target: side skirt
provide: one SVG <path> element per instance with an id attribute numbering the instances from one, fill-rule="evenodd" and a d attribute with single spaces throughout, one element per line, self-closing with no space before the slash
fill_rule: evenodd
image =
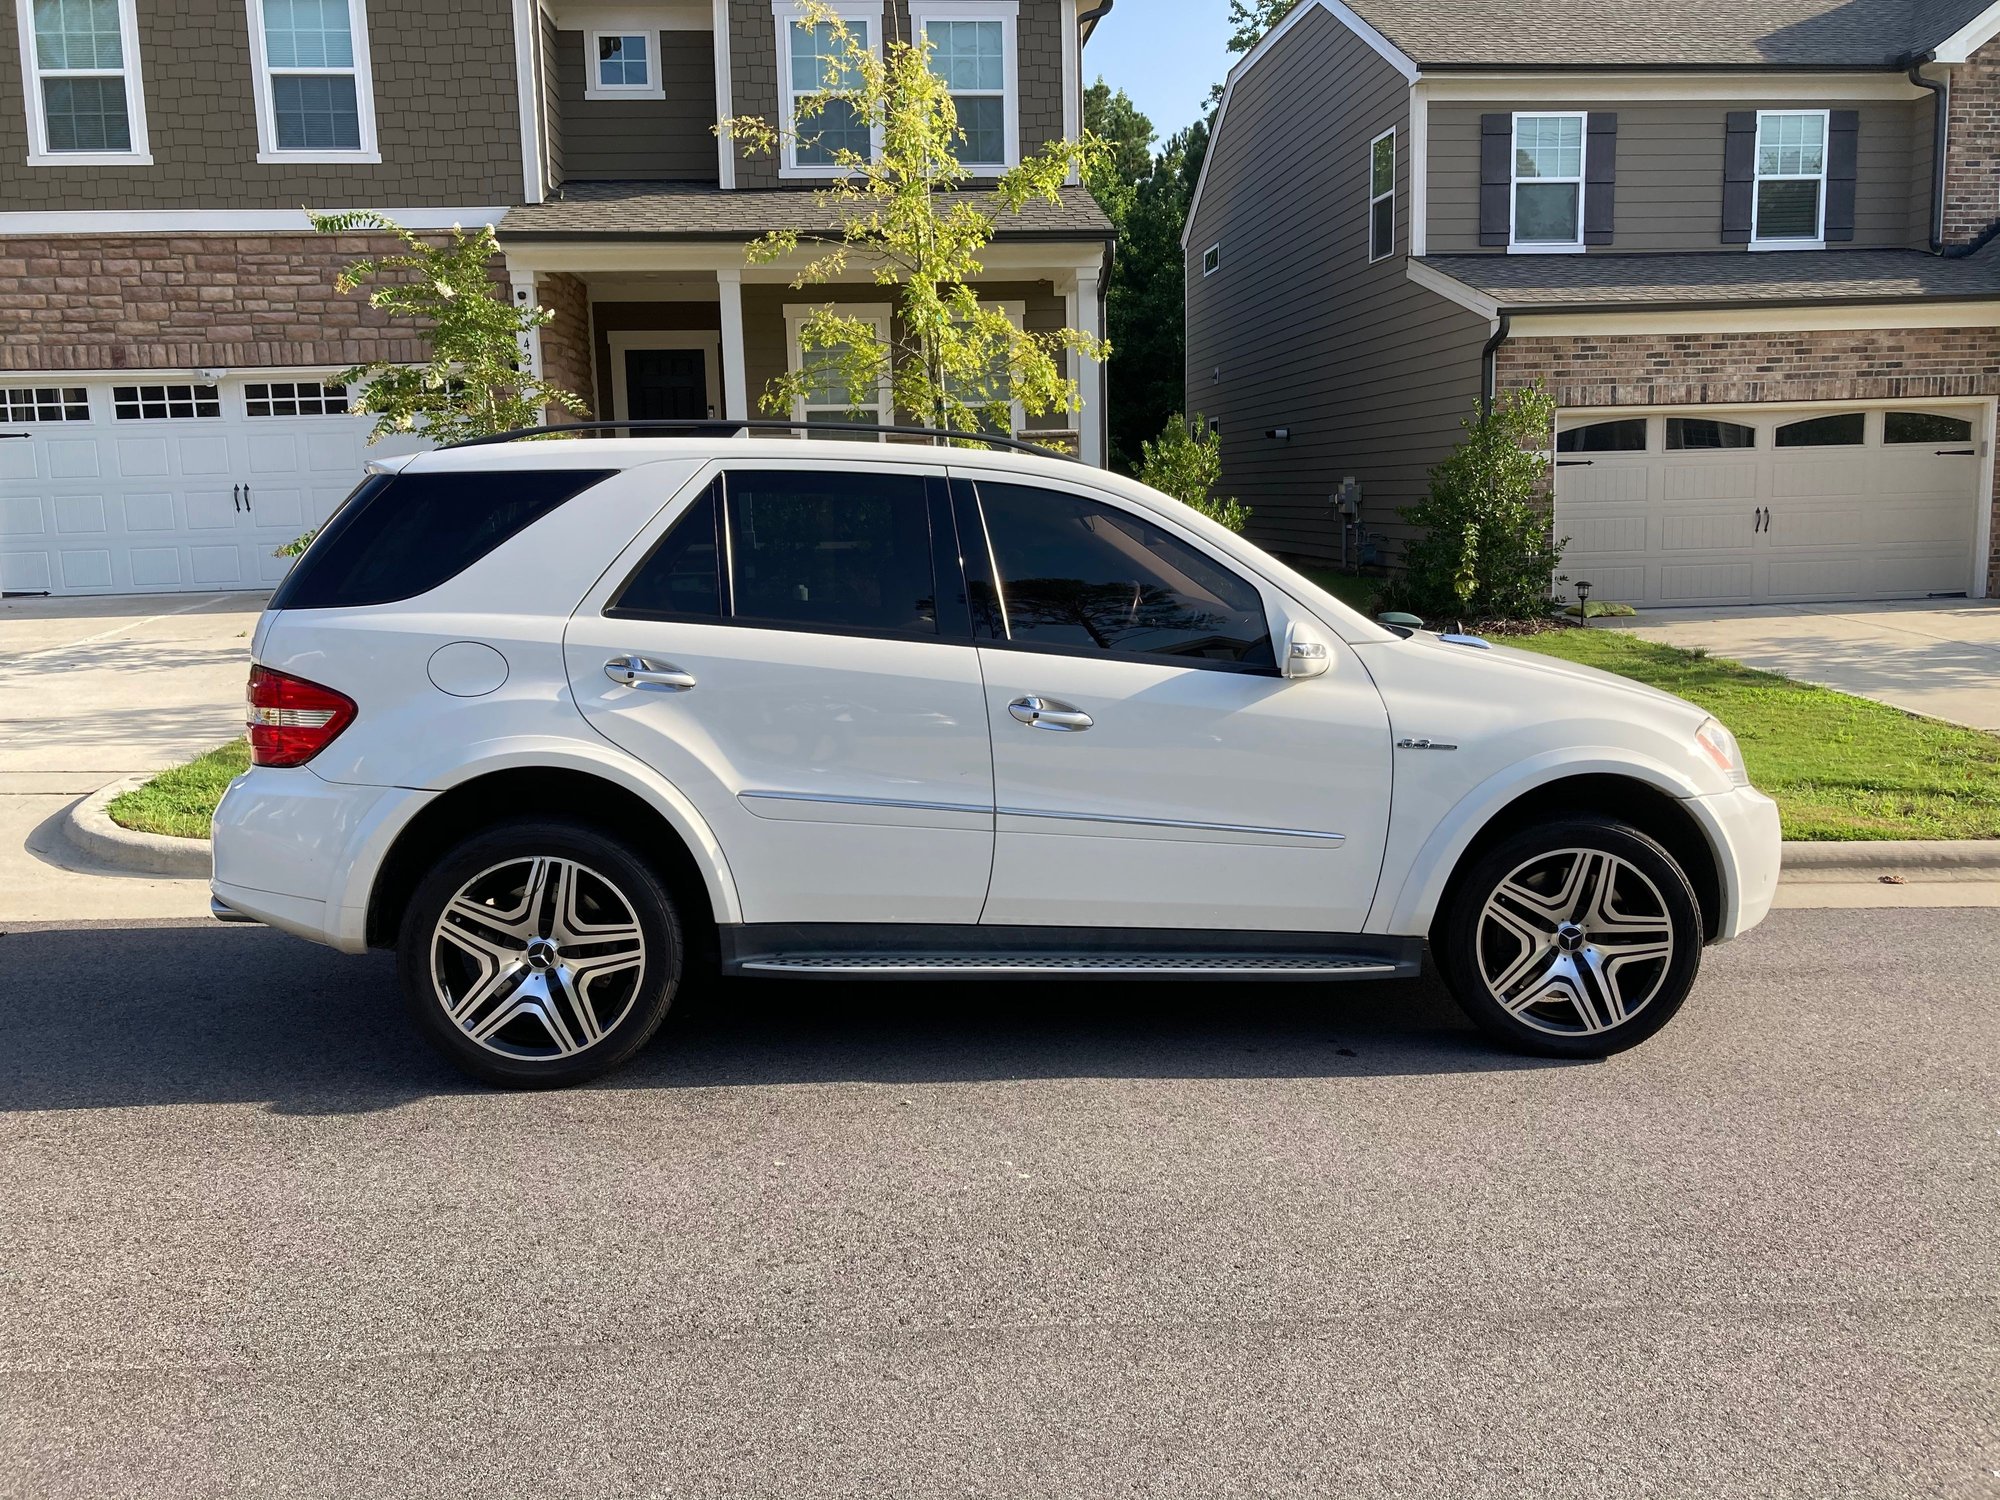
<path id="1" fill-rule="evenodd" d="M 1064 978 L 1324 981 L 1415 977 L 1421 972 L 1423 939 L 1352 934 L 952 925 L 742 924 L 720 927 L 722 969 L 725 974 L 767 977 L 913 979 L 940 978 Z"/>

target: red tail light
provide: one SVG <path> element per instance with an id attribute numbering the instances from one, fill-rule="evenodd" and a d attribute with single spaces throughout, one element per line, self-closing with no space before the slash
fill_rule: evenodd
<path id="1" fill-rule="evenodd" d="M 344 694 L 300 678 L 253 664 L 246 693 L 248 708 L 246 718 L 253 765 L 271 767 L 292 767 L 305 764 L 333 741 L 355 718 L 358 706 Z"/>

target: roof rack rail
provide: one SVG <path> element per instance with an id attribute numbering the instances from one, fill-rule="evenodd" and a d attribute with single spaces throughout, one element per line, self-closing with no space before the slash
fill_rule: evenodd
<path id="1" fill-rule="evenodd" d="M 756 431 L 798 431 L 819 434 L 861 434 L 918 437 L 979 444 L 1037 456 L 1080 462 L 1074 454 L 1011 437 L 971 431 L 905 425 L 813 422 L 758 418 L 598 420 L 526 427 L 443 445 L 446 450 L 492 445 L 532 438 L 573 433 L 616 432 L 693 436 L 747 435 Z"/>

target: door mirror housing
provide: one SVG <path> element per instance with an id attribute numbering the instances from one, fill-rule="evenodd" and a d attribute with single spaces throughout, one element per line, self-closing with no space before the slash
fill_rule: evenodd
<path id="1" fill-rule="evenodd" d="M 1287 628 L 1282 666 L 1283 676 L 1288 679 L 1311 678 L 1326 674 L 1333 665 L 1332 651 L 1327 641 L 1318 631 L 1302 622 L 1295 621 Z"/>

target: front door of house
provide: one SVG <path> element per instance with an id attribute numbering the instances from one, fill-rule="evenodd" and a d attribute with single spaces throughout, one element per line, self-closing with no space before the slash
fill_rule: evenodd
<path id="1" fill-rule="evenodd" d="M 634 420 L 699 420 L 712 415 L 707 399 L 708 383 L 705 351 L 697 348 L 631 349 L 625 353 L 628 414 Z"/>

